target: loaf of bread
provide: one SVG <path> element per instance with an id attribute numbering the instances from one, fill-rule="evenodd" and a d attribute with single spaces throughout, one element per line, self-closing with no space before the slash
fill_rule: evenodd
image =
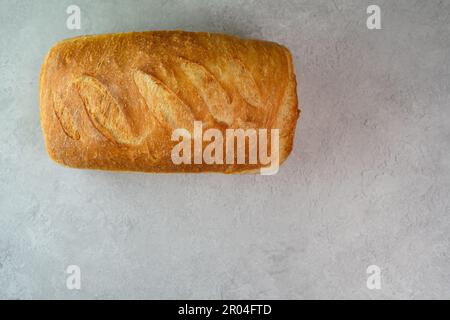
<path id="1" fill-rule="evenodd" d="M 70 167 L 111 170 L 158 172 L 214 172 L 233 173 L 254 172 L 267 165 L 260 162 L 231 163 L 226 161 L 209 163 L 194 160 L 195 155 L 194 146 L 191 153 L 180 152 L 192 160 L 177 164 L 173 157 L 174 148 L 182 139 L 174 139 L 174 130 L 182 128 L 192 133 L 194 122 L 201 125 L 203 131 L 214 128 L 225 137 L 228 129 L 258 130 L 267 129 L 268 153 L 276 151 L 270 133 L 278 129 L 279 136 L 278 151 L 281 164 L 291 152 L 296 124 L 299 114 L 296 90 L 296 82 L 291 55 L 286 48 L 275 43 L 256 40 L 246 40 L 227 35 L 176 31 L 154 31 L 148 32 L 84 36 L 62 41 L 55 45 L 48 54 L 42 67 L 40 81 L 41 124 L 47 150 L 51 158 L 57 162 Z M 209 144 L 204 140 L 200 140 L 200 153 Z M 245 155 L 248 160 L 250 149 L 246 148 Z"/>

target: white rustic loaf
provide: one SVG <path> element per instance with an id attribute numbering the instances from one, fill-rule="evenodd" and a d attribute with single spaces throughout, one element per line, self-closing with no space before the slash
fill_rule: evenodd
<path id="1" fill-rule="evenodd" d="M 177 143 L 170 138 L 175 128 L 192 129 L 194 121 L 201 121 L 204 129 L 216 128 L 223 132 L 231 128 L 280 129 L 280 162 L 284 161 L 292 149 L 295 127 L 299 114 L 296 91 L 296 84 L 291 55 L 285 47 L 270 42 L 254 40 L 245 40 L 232 36 L 216 34 L 175 31 L 157 31 L 150 32 L 85 36 L 63 41 L 54 46 L 48 54 L 42 67 L 40 83 L 41 123 L 49 156 L 57 162 L 71 167 L 99 169 L 156 172 L 214 172 L 235 173 L 251 171 L 260 168 L 262 164 L 174 164 L 170 152 Z"/>

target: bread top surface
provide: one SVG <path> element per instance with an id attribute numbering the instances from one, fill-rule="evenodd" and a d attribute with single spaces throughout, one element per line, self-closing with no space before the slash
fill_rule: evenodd
<path id="1" fill-rule="evenodd" d="M 245 40 L 232 36 L 217 34 L 176 31 L 154 31 L 148 32 L 86 36 L 65 40 L 55 45 L 48 54 L 42 67 L 40 84 L 41 122 L 49 155 L 57 162 L 71 167 L 116 170 L 159 172 L 189 172 L 212 171 L 231 173 L 258 169 L 260 165 L 235 164 L 231 165 L 174 165 L 171 159 L 171 150 L 177 142 L 171 141 L 171 132 L 177 128 L 185 128 L 191 131 L 194 120 L 202 122 L 204 130 L 214 127 L 222 131 L 228 128 L 256 129 L 267 128 L 276 128 L 280 130 L 280 161 L 283 162 L 291 151 L 296 122 L 299 114 L 296 91 L 296 83 L 290 52 L 284 47 L 271 42 L 255 40 Z"/>

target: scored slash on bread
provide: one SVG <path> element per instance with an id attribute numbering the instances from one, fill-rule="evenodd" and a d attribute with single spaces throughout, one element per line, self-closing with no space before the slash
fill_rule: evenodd
<path id="1" fill-rule="evenodd" d="M 185 128 L 191 130 L 193 125 L 194 117 L 190 109 L 180 98 L 158 79 L 151 75 L 138 70 L 133 72 L 134 81 L 138 88 L 139 92 L 144 99 L 149 109 L 162 125 L 167 125 L 170 129 Z"/>

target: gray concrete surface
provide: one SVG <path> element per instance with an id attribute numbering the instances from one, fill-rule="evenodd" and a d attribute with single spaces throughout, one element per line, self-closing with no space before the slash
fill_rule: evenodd
<path id="1" fill-rule="evenodd" d="M 368 298 L 373 299 L 450 298 L 450 1 L 175 1 L 0 1 L 0 298 L 275 298 Z M 297 129 L 294 152 L 276 176 L 168 175 L 127 174 L 67 169 L 52 163 L 45 152 L 39 121 L 38 77 L 43 57 L 52 44 L 61 39 L 83 34 L 156 29 L 180 29 L 228 33 L 277 41 L 289 47 L 294 55 L 303 114 Z M 75 3 L 82 8 L 82 30 L 73 31 L 66 28 L 66 7 Z M 82 274 L 82 290 L 67 290 L 65 268 L 72 264 L 80 266 Z M 381 6 L 382 30 L 368 30 L 366 8 L 370 3 Z M 366 268 L 373 263 L 381 268 L 381 290 L 368 290 Z"/>

